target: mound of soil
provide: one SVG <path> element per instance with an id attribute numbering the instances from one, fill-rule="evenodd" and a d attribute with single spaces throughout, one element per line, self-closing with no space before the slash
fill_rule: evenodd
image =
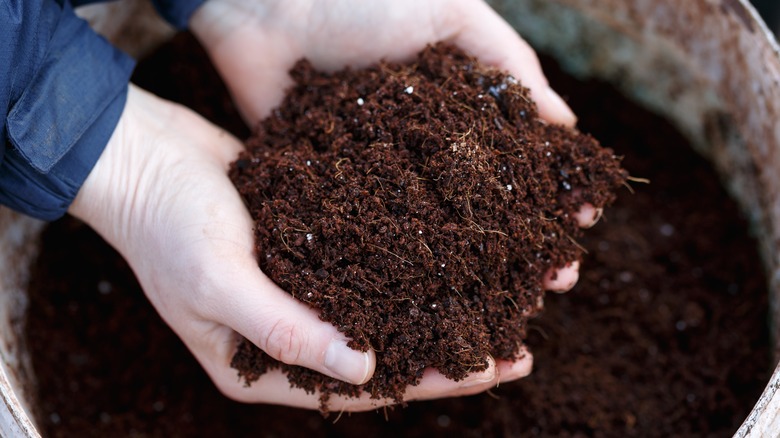
<path id="1" fill-rule="evenodd" d="M 256 222 L 256 249 L 261 269 L 282 288 L 319 311 L 321 319 L 332 323 L 350 338 L 350 347 L 363 351 L 372 348 L 378 352 L 375 375 L 362 389 L 377 397 L 392 397 L 401 402 L 406 385 L 415 385 L 429 366 L 455 381 L 486 368 L 488 355 L 498 359 L 516 359 L 525 337 L 527 321 L 543 307 L 543 273 L 580 258 L 582 250 L 575 240 L 580 233 L 574 214 L 585 201 L 601 208 L 614 199 L 614 191 L 627 177 L 611 149 L 601 148 L 592 137 L 541 121 L 528 92 L 513 77 L 482 65 L 456 48 L 441 44 L 426 48 L 412 64 L 385 63 L 363 70 L 345 70 L 333 74 L 317 73 L 305 60 L 291 71 L 295 84 L 281 105 L 257 130 L 229 172 Z M 249 383 L 272 367 L 281 367 L 295 386 L 324 393 L 358 394 L 361 388 L 274 360 L 244 339 L 231 363 Z"/>
<path id="2" fill-rule="evenodd" d="M 686 140 L 666 122 L 623 98 L 611 85 L 592 81 L 582 82 L 560 72 L 552 61 L 543 59 L 544 69 L 554 88 L 566 96 L 580 119 L 579 126 L 624 156 L 625 167 L 653 181 L 633 194 L 623 193 L 597 226 L 587 232 L 582 241 L 589 254 L 584 258 L 580 283 L 570 293 L 546 297 L 545 311 L 529 322 L 526 342 L 535 355 L 535 369 L 530 376 L 481 395 L 409 404 L 407 408 L 323 418 L 320 413 L 274 406 L 237 404 L 220 395 L 194 358 L 153 310 L 122 258 L 88 228 L 69 219 L 52 224 L 42 237 L 41 255 L 32 272 L 25 335 L 37 384 L 35 417 L 43 436 L 64 437 L 330 436 L 335 437 L 528 436 L 551 437 L 607 437 L 732 436 L 761 393 L 773 369 L 767 323 L 767 284 L 756 247 L 734 202 L 729 199 L 708 163 L 692 152 Z M 138 67 L 133 81 L 159 94 L 190 105 L 239 136 L 246 131 L 222 83 L 192 36 L 183 33 Z"/>

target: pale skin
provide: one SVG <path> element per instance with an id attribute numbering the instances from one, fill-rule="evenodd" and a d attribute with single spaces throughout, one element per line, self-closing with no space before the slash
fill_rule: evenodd
<path id="1" fill-rule="evenodd" d="M 346 337 L 276 285 L 257 268 L 251 218 L 225 172 L 243 147 L 236 139 L 184 107 L 165 101 L 131 85 L 123 115 L 105 150 L 69 211 L 85 221 L 121 252 L 132 267 L 151 303 L 188 347 L 224 395 L 240 401 L 278 404 L 315 409 L 319 407 L 318 395 L 291 388 L 281 372 L 270 372 L 247 388 L 229 365 L 239 333 L 281 362 L 303 366 L 354 384 L 366 383 L 373 374 L 376 361 L 375 352 L 357 352 L 346 347 Z M 195 13 L 190 24 L 224 78 L 247 122 L 253 125 L 280 103 L 285 89 L 291 82 L 287 72 L 295 61 L 305 56 L 321 69 L 364 66 L 384 59 L 407 60 L 429 43 L 444 40 L 455 43 L 487 63 L 508 71 L 530 88 L 545 121 L 573 126 L 576 119 L 560 97 L 549 89 L 533 50 L 497 15 L 480 0 L 397 0 L 390 2 L 347 0 L 209 0 Z M 475 394 L 530 374 L 533 357 L 525 350 L 513 361 L 488 359 L 488 368 L 455 383 L 429 368 L 419 385 L 407 388 L 406 401 Z M 547 290 L 567 291 L 577 282 L 577 262 L 544 276 Z M 364 411 L 391 404 L 391 400 L 354 399 L 332 396 L 329 410 Z M 592 226 L 600 213 L 587 203 L 576 216 L 581 226 Z"/>

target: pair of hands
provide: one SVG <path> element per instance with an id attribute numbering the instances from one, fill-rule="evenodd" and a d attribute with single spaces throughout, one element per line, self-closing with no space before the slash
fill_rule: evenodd
<path id="1" fill-rule="evenodd" d="M 364 353 L 348 349 L 344 335 L 317 317 L 317 313 L 283 291 L 258 269 L 254 251 L 253 222 L 226 173 L 243 146 L 238 140 L 186 108 L 163 100 L 130 85 L 126 107 L 109 144 L 70 208 L 71 213 L 87 222 L 126 257 L 155 309 L 182 339 L 223 393 L 238 401 L 271 403 L 317 409 L 319 397 L 291 387 L 280 371 L 269 372 L 247 389 L 228 365 L 236 347 L 236 331 L 272 356 L 286 363 L 300 365 L 357 385 L 369 381 L 375 367 L 375 352 Z M 391 2 L 364 2 L 357 0 L 209 0 L 193 15 L 190 25 L 224 78 L 248 124 L 254 125 L 280 103 L 291 81 L 287 72 L 298 59 L 306 56 L 317 68 L 332 70 L 346 66 L 361 67 L 381 60 L 407 60 L 430 43 L 447 40 L 475 54 L 484 62 L 509 71 L 530 88 L 545 120 L 572 126 L 576 120 L 566 105 L 548 86 L 533 50 L 482 0 L 398 0 Z M 477 393 L 531 373 L 532 357 L 528 353 L 516 361 L 491 361 L 488 369 L 456 383 L 429 369 L 418 386 L 407 388 L 406 400 L 428 399 Z M 356 411 L 373 409 L 392 401 L 330 397 L 329 409 Z M 545 278 L 546 289 L 566 291 L 578 280 L 576 263 Z M 580 211 L 580 225 L 590 226 L 597 214 L 588 204 Z"/>

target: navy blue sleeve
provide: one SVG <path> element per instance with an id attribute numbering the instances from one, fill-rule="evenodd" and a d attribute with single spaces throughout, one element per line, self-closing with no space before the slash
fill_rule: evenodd
<path id="1" fill-rule="evenodd" d="M 124 108 L 129 78 L 135 62 L 92 31 L 84 21 L 76 17 L 66 0 L 0 0 L 0 121 L 0 190 L 0 203 L 31 216 L 46 220 L 54 220 L 64 214 L 105 147 Z"/>
<path id="2" fill-rule="evenodd" d="M 178 29 L 185 29 L 188 25 L 189 20 L 194 11 L 206 0 L 151 0 L 160 14 L 170 23 Z"/>
<path id="3" fill-rule="evenodd" d="M 150 0 L 160 15 L 164 18 L 171 24 L 178 29 L 183 29 L 187 28 L 190 17 L 194 12 L 205 0 Z M 105 0 L 73 0 L 72 3 L 76 6 L 103 1 Z"/>

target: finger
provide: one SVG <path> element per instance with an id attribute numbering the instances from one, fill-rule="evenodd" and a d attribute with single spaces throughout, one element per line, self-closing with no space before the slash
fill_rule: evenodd
<path id="1" fill-rule="evenodd" d="M 578 212 L 574 214 L 579 226 L 583 228 L 591 228 L 598 222 L 601 217 L 603 213 L 603 208 L 597 208 L 589 203 L 584 203 Z"/>
<path id="2" fill-rule="evenodd" d="M 376 360 L 374 351 L 360 352 L 347 346 L 348 339 L 333 326 L 319 319 L 315 311 L 282 290 L 258 269 L 252 260 L 243 270 L 251 274 L 233 275 L 234 279 L 225 281 L 226 293 L 220 295 L 221 301 L 217 303 L 214 318 L 217 322 L 230 327 L 275 359 L 287 364 L 303 366 L 340 380 L 355 384 L 366 383 L 373 374 Z"/>
<path id="3" fill-rule="evenodd" d="M 404 397 L 405 401 L 424 400 L 429 400 L 438 398 L 468 395 L 479 393 L 491 388 L 498 384 L 499 375 L 497 371 L 495 359 L 487 357 L 488 367 L 483 371 L 471 373 L 462 380 L 456 382 L 446 377 L 438 371 L 432 368 L 425 369 L 422 379 L 418 385 L 407 387 Z"/>
<path id="4" fill-rule="evenodd" d="M 210 377 L 217 387 L 225 396 L 242 403 L 266 403 L 306 409 L 316 409 L 320 408 L 319 392 L 309 393 L 302 389 L 291 385 L 286 374 L 278 369 L 270 370 L 249 386 L 245 385 L 243 380 L 239 379 L 234 369 L 225 366 L 217 368 L 204 365 Z M 359 401 L 352 401 L 361 408 L 355 410 L 368 410 L 390 404 L 387 402 L 382 403 L 378 400 L 371 400 L 366 396 L 361 396 Z M 345 403 L 350 399 L 339 396 L 332 396 L 332 398 L 340 400 L 340 404 Z"/>
<path id="5" fill-rule="evenodd" d="M 418 385 L 408 387 L 404 397 L 404 401 L 425 400 L 476 394 L 497 386 L 501 382 L 506 382 L 527 376 L 532 371 L 533 357 L 524 349 L 523 356 L 515 361 L 501 361 L 497 363 L 489 359 L 489 367 L 484 371 L 470 374 L 465 379 L 456 382 L 447 378 L 434 369 L 427 369 Z M 292 387 L 286 375 L 278 369 L 270 371 L 262 376 L 250 386 L 246 386 L 236 376 L 234 370 L 225 367 L 219 368 L 205 366 L 210 376 L 223 394 L 237 401 L 248 403 L 270 403 L 309 409 L 319 409 L 320 403 L 320 392 L 309 393 L 299 388 Z M 350 397 L 331 395 L 327 403 L 328 410 L 332 412 L 356 412 L 372 410 L 398 403 L 392 399 L 372 399 L 369 393 L 364 392 L 358 397 Z"/>
<path id="6" fill-rule="evenodd" d="M 570 290 L 575 286 L 579 276 L 579 262 L 575 261 L 559 269 L 550 269 L 545 275 L 543 281 L 543 285 L 546 290 L 557 292 L 566 292 Z M 603 208 L 597 208 L 589 203 L 584 203 L 574 216 L 579 226 L 583 228 L 591 228 L 597 223 L 603 213 Z"/>
<path id="7" fill-rule="evenodd" d="M 252 128 L 261 120 L 270 114 L 271 110 L 282 102 L 285 92 L 293 84 L 288 71 L 302 55 L 301 50 L 282 35 L 272 30 L 254 29 L 251 34 L 246 34 L 247 30 L 242 28 L 236 30 L 233 38 L 238 40 L 245 38 L 256 46 L 264 48 L 263 56 L 247 56 L 246 46 L 233 44 L 219 44 L 208 51 L 215 65 L 224 79 L 244 121 Z"/>
<path id="8" fill-rule="evenodd" d="M 231 163 L 238 158 L 239 153 L 244 149 L 243 143 L 223 128 L 213 124 L 188 108 L 182 107 L 185 110 L 181 116 L 189 118 L 194 121 L 187 124 L 193 138 L 197 139 L 197 142 L 192 144 L 194 146 L 200 146 L 205 150 L 214 158 L 212 162 L 220 168 L 221 174 L 225 174 L 229 168 Z"/>
<path id="9" fill-rule="evenodd" d="M 573 216 L 581 228 L 592 228 L 599 220 L 603 213 L 603 208 L 595 206 L 587 201 L 581 204 L 579 209 Z M 582 196 L 582 189 L 578 187 L 573 190 L 574 191 L 562 193 L 562 197 L 567 198 L 572 197 L 576 198 Z"/>
<path id="10" fill-rule="evenodd" d="M 579 263 L 577 260 L 566 265 L 562 268 L 556 269 L 550 269 L 545 275 L 543 281 L 543 285 L 546 290 L 562 293 L 571 290 L 577 282 L 579 275 Z"/>
<path id="11" fill-rule="evenodd" d="M 531 97 L 537 103 L 540 116 L 549 122 L 573 127 L 576 123 L 576 117 L 561 97 L 551 89 L 543 73 L 536 53 L 517 33 L 510 25 L 483 1 L 462 1 L 458 3 L 460 9 L 450 8 L 449 20 L 466 20 L 452 39 L 455 44 L 475 55 L 483 62 L 509 72 L 531 90 Z"/>
<path id="12" fill-rule="evenodd" d="M 223 394 L 237 401 L 248 403 L 269 403 L 309 409 L 316 409 L 320 407 L 320 390 L 310 394 L 299 388 L 292 387 L 286 375 L 278 369 L 267 372 L 249 386 L 244 385 L 236 376 L 235 370 L 226 368 L 218 369 L 206 367 L 212 379 Z M 479 392 L 497 385 L 497 375 L 494 362 L 489 369 L 483 372 L 470 374 L 465 380 L 457 382 L 448 379 L 436 371 L 431 369 L 425 371 L 419 385 L 408 387 L 404 400 L 408 401 L 446 397 L 461 394 Z M 375 409 L 398 403 L 392 398 L 371 399 L 370 393 L 364 392 L 358 397 L 349 397 L 332 394 L 327 403 L 329 411 L 344 411 L 357 412 Z"/>
<path id="13" fill-rule="evenodd" d="M 500 360 L 496 363 L 499 380 L 499 383 L 506 383 L 526 377 L 531 373 L 533 364 L 533 356 L 527 348 L 526 346 L 522 346 L 519 351 L 515 360 Z"/>
<path id="14" fill-rule="evenodd" d="M 477 394 L 496 387 L 500 382 L 514 380 L 529 375 L 533 365 L 533 356 L 523 348 L 519 357 L 516 361 L 501 361 L 497 362 L 491 357 L 487 357 L 488 367 L 484 371 L 472 373 L 459 381 L 449 379 L 436 370 L 431 368 L 426 369 L 419 384 L 407 387 L 404 397 L 404 401 L 418 401 Z M 333 410 L 343 409 L 351 411 L 371 409 L 375 407 L 366 406 L 366 401 L 362 395 L 360 399 L 336 399 L 329 402 L 329 407 Z M 382 400 L 386 404 L 393 404 L 392 400 Z"/>

